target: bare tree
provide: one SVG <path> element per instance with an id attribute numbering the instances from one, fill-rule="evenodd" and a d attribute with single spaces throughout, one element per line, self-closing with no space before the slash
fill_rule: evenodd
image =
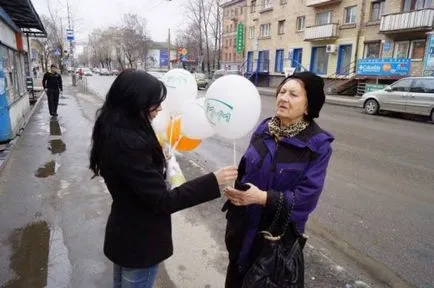
<path id="1" fill-rule="evenodd" d="M 218 69 L 220 68 L 221 46 L 222 30 L 222 24 L 221 24 L 223 20 L 220 6 L 220 2 L 219 0 L 215 0 L 212 6 L 213 6 L 212 11 L 212 17 L 210 21 L 210 26 L 212 33 L 212 37 L 214 41 L 214 48 L 213 52 L 214 56 L 213 61 L 213 69 L 217 70 Z"/>
<path id="2" fill-rule="evenodd" d="M 146 31 L 146 20 L 134 14 L 127 14 L 123 16 L 121 32 L 121 47 L 126 57 L 128 64 L 131 68 L 137 68 L 137 62 L 145 63 L 147 55 L 149 48 L 149 38 Z"/>
<path id="3" fill-rule="evenodd" d="M 219 66 L 220 58 L 221 32 L 221 14 L 219 5 L 221 1 L 217 0 L 189 0 L 186 10 L 187 17 L 189 21 L 189 26 L 184 32 L 188 32 L 187 34 L 195 35 L 198 42 L 196 47 L 198 47 L 198 57 L 197 57 L 201 70 L 204 71 L 206 66 L 206 70 L 211 71 L 211 67 L 216 70 Z M 191 37 L 183 40 L 187 43 L 182 43 L 185 45 L 188 43 Z M 181 33 L 183 36 L 185 33 Z"/>

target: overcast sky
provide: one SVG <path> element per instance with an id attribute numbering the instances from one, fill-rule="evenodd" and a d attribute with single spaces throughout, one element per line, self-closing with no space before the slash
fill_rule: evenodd
<path id="1" fill-rule="evenodd" d="M 103 28 L 121 23 L 121 15 L 127 13 L 134 13 L 146 18 L 148 22 L 148 29 L 154 41 L 166 41 L 168 36 L 168 29 L 171 28 L 171 38 L 175 39 L 176 32 L 182 25 L 185 20 L 183 16 L 184 12 L 184 6 L 189 0 L 174 0 L 170 1 L 166 0 L 69 0 L 70 8 L 75 20 L 75 36 L 78 41 L 87 41 L 87 36 L 94 28 Z M 48 8 L 48 2 L 56 14 L 61 15 L 63 24 L 66 28 L 67 22 L 67 0 L 31 0 L 38 14 L 42 14 L 49 15 Z"/>

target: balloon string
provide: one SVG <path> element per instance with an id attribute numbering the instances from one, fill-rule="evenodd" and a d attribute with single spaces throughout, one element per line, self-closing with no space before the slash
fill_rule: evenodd
<path id="1" fill-rule="evenodd" d="M 171 115 L 170 120 L 171 129 L 170 127 L 169 147 L 169 158 L 171 157 L 173 149 L 172 144 L 173 132 L 175 124 L 175 121 L 173 117 Z"/>
<path id="2" fill-rule="evenodd" d="M 172 151 L 174 151 L 175 150 L 183 137 L 182 134 L 174 145 L 173 144 Z"/>
<path id="3" fill-rule="evenodd" d="M 233 164 L 235 167 L 237 163 L 236 162 L 236 142 L 234 139 L 233 144 Z M 233 188 L 235 188 L 235 181 L 233 184 Z"/>
<path id="4" fill-rule="evenodd" d="M 236 162 L 236 141 L 233 141 L 233 164 L 235 167 L 237 163 Z"/>

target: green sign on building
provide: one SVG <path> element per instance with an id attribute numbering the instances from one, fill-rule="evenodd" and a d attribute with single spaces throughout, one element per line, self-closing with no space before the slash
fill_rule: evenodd
<path id="1" fill-rule="evenodd" d="M 244 25 L 240 23 L 237 25 L 236 40 L 236 49 L 237 53 L 242 53 L 244 49 Z"/>
<path id="2" fill-rule="evenodd" d="M 384 89 L 386 85 L 382 84 L 373 84 L 367 83 L 365 87 L 365 93 L 371 92 Z"/>

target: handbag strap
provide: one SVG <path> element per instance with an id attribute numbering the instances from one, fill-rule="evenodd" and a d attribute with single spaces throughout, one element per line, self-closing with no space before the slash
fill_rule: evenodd
<path id="1" fill-rule="evenodd" d="M 269 236 L 266 236 L 274 239 L 277 240 L 284 236 L 288 227 L 290 222 L 290 218 L 295 205 L 295 191 L 292 191 L 292 201 L 291 201 L 289 209 L 286 206 L 287 214 L 281 234 L 277 236 L 273 236 L 272 232 L 275 226 L 277 229 L 277 225 L 280 218 L 280 216 L 284 207 L 285 202 L 283 193 L 279 193 L 279 197 L 278 206 L 277 210 L 273 218 L 272 222 L 267 230 L 268 231 L 262 231 Z"/>

